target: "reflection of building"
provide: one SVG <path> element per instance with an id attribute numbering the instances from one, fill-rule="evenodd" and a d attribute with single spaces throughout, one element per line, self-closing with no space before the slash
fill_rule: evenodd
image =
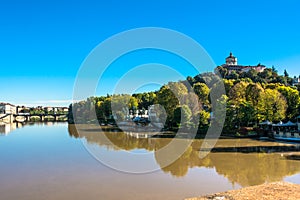
<path id="1" fill-rule="evenodd" d="M 17 129 L 17 123 L 7 123 L 9 124 L 4 123 L 2 124 L 1 122 L 0 127 L 0 134 L 3 135 L 7 135 L 12 131 L 16 129 Z"/>
<path id="2" fill-rule="evenodd" d="M 258 72 L 263 72 L 266 67 L 263 65 L 259 64 L 256 66 L 250 66 L 238 65 L 237 60 L 237 59 L 231 52 L 230 54 L 226 59 L 226 64 L 223 64 L 222 67 L 227 69 L 230 74 L 233 71 L 238 71 L 247 72 L 251 70 L 252 69 L 257 71 Z"/>

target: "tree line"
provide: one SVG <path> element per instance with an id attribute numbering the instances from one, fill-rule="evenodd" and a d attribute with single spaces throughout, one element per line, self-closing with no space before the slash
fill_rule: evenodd
<path id="1" fill-rule="evenodd" d="M 260 122 L 267 120 L 274 122 L 286 120 L 290 120 L 294 121 L 300 114 L 300 86 L 293 86 L 293 80 L 285 70 L 284 75 L 279 75 L 277 71 L 274 67 L 265 69 L 262 73 L 251 69 L 247 72 L 237 71 L 230 72 L 220 66 L 215 69 L 215 73 L 206 73 L 200 74 L 194 77 L 188 77 L 184 80 L 169 83 L 161 87 L 158 91 L 141 93 L 130 95 L 126 94 L 120 95 L 110 95 L 99 97 L 90 97 L 83 101 L 70 105 L 69 122 L 74 123 L 73 113 L 76 118 L 76 122 L 81 123 L 93 122 L 98 121 L 102 123 L 113 123 L 116 118 L 123 120 L 128 120 L 128 111 L 134 114 L 137 110 L 141 115 L 150 106 L 156 104 L 162 105 L 166 113 L 166 118 L 165 129 L 178 129 L 179 127 L 192 128 L 198 128 L 199 132 L 205 132 L 209 128 L 212 115 L 212 107 L 218 105 L 212 105 L 211 97 L 214 84 L 217 80 L 215 75 L 219 73 L 224 84 L 225 89 L 225 93 L 217 99 L 218 104 L 223 104 L 226 108 L 226 114 L 223 132 L 228 133 L 236 132 L 241 127 L 255 127 Z M 213 115 L 218 115 L 217 109 Z"/>

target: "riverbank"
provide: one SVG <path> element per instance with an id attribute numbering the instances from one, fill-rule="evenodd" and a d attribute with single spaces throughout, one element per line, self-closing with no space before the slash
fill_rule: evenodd
<path id="1" fill-rule="evenodd" d="M 237 190 L 233 190 L 215 194 L 203 196 L 204 197 L 198 197 L 186 199 L 187 200 L 247 200 L 258 200 L 256 199 L 265 200 L 281 200 L 285 199 L 292 200 L 296 200 L 300 199 L 300 185 L 286 182 L 275 182 L 273 183 L 269 183 L 256 186 L 253 186 L 244 188 Z"/>

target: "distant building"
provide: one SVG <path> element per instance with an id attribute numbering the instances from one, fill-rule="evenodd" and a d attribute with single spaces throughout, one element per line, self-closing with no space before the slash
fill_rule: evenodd
<path id="1" fill-rule="evenodd" d="M 8 103 L 2 103 L 4 102 L 0 103 L 0 114 L 15 114 L 17 113 L 17 109 L 16 106 Z"/>
<path id="2" fill-rule="evenodd" d="M 49 112 L 53 111 L 54 113 L 54 108 L 52 107 L 44 107 L 44 111 Z"/>
<path id="3" fill-rule="evenodd" d="M 18 106 L 16 107 L 17 109 L 17 114 L 20 113 L 30 113 L 30 108 L 28 107 L 22 106 Z"/>
<path id="4" fill-rule="evenodd" d="M 57 112 L 68 112 L 69 111 L 68 107 L 44 107 L 44 111 L 49 113 L 50 112 L 56 113 Z"/>
<path id="5" fill-rule="evenodd" d="M 300 78 L 298 77 L 299 78 L 296 77 L 294 78 L 293 79 L 293 86 L 295 86 L 300 85 Z"/>
<path id="6" fill-rule="evenodd" d="M 68 112 L 69 110 L 69 108 L 67 107 L 62 107 L 62 109 L 64 112 Z"/>
<path id="7" fill-rule="evenodd" d="M 238 65 L 238 61 L 236 57 L 230 52 L 230 54 L 226 59 L 226 63 L 220 66 L 227 69 L 229 74 L 230 73 L 233 71 L 247 72 L 251 70 L 252 69 L 257 70 L 255 71 L 260 72 L 265 71 L 263 70 L 267 68 L 263 65 L 259 64 L 256 66 L 250 66 Z"/>

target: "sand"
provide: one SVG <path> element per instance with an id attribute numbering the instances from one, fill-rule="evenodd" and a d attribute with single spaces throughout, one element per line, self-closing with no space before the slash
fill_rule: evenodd
<path id="1" fill-rule="evenodd" d="M 269 183 L 261 185 L 248 187 L 237 190 L 228 191 L 226 192 L 218 193 L 211 195 L 207 195 L 202 197 L 198 197 L 186 199 L 187 200 L 300 200 L 300 185 L 290 183 L 286 182 L 276 182 L 272 183 Z"/>

